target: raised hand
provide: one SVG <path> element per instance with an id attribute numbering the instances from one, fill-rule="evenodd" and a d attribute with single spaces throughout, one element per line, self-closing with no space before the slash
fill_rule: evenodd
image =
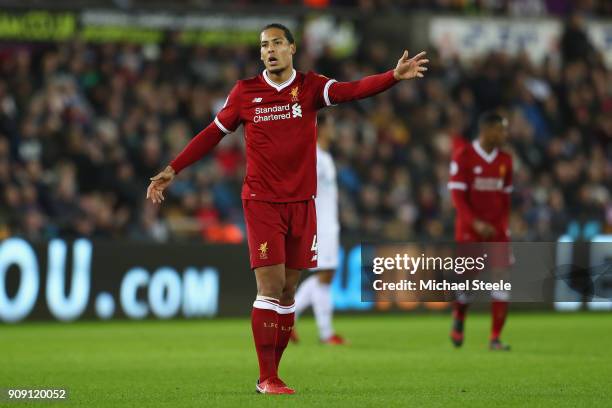
<path id="1" fill-rule="evenodd" d="M 423 58 L 427 53 L 423 51 L 411 58 L 409 58 L 409 54 L 407 50 L 405 50 L 396 67 L 393 74 L 396 80 L 402 80 L 411 79 L 416 77 L 421 78 L 424 76 L 424 72 L 428 70 L 425 65 L 430 61 Z"/>
<path id="2" fill-rule="evenodd" d="M 163 171 L 159 173 L 155 177 L 150 178 L 151 182 L 147 189 L 147 193 L 146 198 L 151 200 L 154 203 L 161 203 L 164 199 L 163 192 L 175 177 L 175 171 L 171 166 L 167 166 Z"/>

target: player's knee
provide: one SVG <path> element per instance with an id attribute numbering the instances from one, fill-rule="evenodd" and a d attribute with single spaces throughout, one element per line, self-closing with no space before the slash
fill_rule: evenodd
<path id="1" fill-rule="evenodd" d="M 289 305 L 295 302 L 295 292 L 289 293 L 283 292 L 282 296 L 281 294 L 280 303 L 283 305 Z"/>
<path id="2" fill-rule="evenodd" d="M 295 296 L 297 288 L 297 285 L 288 285 L 283 288 L 280 300 L 282 304 L 288 304 L 293 303 Z"/>
<path id="3" fill-rule="evenodd" d="M 276 299 L 280 299 L 283 289 L 286 284 L 286 278 L 284 272 L 284 267 L 281 265 L 274 265 L 272 266 L 259 268 L 255 270 L 257 286 L 257 295 L 269 297 Z"/>
<path id="4" fill-rule="evenodd" d="M 291 300 L 295 297 L 296 291 L 296 286 L 291 285 L 284 288 L 283 287 L 282 293 L 281 295 L 283 299 L 287 300 Z"/>
<path id="5" fill-rule="evenodd" d="M 268 282 L 260 282 L 258 285 L 258 295 L 263 296 L 270 297 L 276 299 L 280 299 L 283 293 L 283 288 L 284 282 L 279 282 L 272 281 Z"/>

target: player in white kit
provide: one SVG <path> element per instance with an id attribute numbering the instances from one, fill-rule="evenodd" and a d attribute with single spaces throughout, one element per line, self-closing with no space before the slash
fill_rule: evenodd
<path id="1" fill-rule="evenodd" d="M 336 169 L 331 154 L 327 151 L 333 129 L 332 118 L 327 116 L 326 126 L 321 127 L 318 137 L 317 152 L 317 193 L 315 203 L 316 207 L 318 264 L 316 269 L 311 270 L 312 274 L 299 286 L 295 298 L 295 318 L 312 305 L 321 343 L 339 345 L 345 343 L 344 339 L 335 333 L 332 325 L 333 305 L 330 286 L 335 271 L 338 265 L 340 227 L 338 213 L 338 190 L 336 178 Z M 294 325 L 291 339 L 295 344 L 299 340 Z"/>

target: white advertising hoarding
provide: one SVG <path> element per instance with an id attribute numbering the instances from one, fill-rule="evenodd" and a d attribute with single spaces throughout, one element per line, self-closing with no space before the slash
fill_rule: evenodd
<path id="1" fill-rule="evenodd" d="M 524 51 L 536 63 L 540 63 L 548 56 L 558 56 L 560 42 L 563 31 L 563 23 L 556 19 L 525 19 L 479 18 L 436 17 L 431 20 L 429 35 L 430 41 L 439 50 L 442 58 L 449 58 L 458 57 L 462 60 L 467 61 L 486 54 L 493 50 L 503 51 L 511 55 Z M 587 32 L 593 44 L 603 55 L 607 65 L 612 68 L 612 23 L 595 22 L 587 24 Z"/>

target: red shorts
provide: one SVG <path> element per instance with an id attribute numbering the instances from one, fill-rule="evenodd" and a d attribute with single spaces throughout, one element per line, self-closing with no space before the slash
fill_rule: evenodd
<path id="1" fill-rule="evenodd" d="M 307 269 L 317 267 L 317 262 L 316 231 L 317 231 L 315 201 L 313 200 L 285 203 L 280 203 L 252 200 L 243 200 L 244 213 L 247 231 L 251 268 L 282 264 L 291 269 Z"/>

